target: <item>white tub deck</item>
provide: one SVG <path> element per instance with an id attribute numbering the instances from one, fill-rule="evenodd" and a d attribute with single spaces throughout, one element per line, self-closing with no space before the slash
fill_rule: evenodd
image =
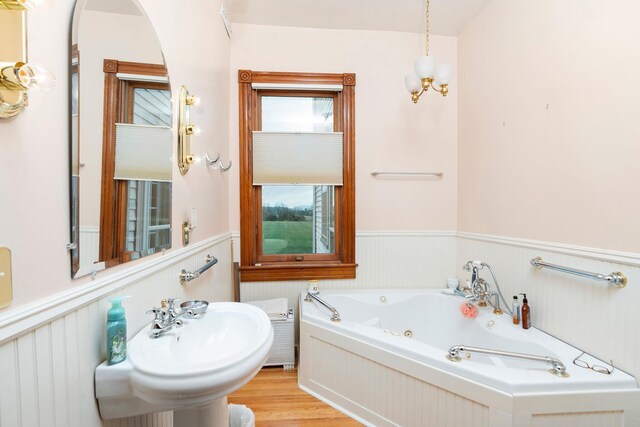
<path id="1" fill-rule="evenodd" d="M 572 365 L 572 361 L 581 351 L 534 328 L 526 330 L 512 324 L 509 315 L 495 316 L 490 309 L 482 309 L 477 319 L 466 319 L 457 309 L 464 299 L 442 294 L 440 290 L 363 290 L 359 291 L 323 291 L 319 296 L 340 311 L 342 322 L 330 322 L 328 310 L 316 302 L 308 303 L 300 299 L 301 327 L 300 338 L 301 350 L 299 382 L 302 388 L 369 425 L 464 426 L 640 426 L 640 391 L 634 378 L 618 369 L 606 375 Z M 449 348 L 455 344 L 558 358 L 566 367 L 570 377 L 562 378 L 551 374 L 547 364 L 525 360 L 476 354 L 464 355 L 462 362 L 452 362 L 445 357 Z M 608 366 L 596 359 L 585 356 L 588 362 Z"/>

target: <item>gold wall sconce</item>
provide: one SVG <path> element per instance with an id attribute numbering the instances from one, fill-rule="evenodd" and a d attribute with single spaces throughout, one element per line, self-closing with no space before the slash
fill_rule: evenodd
<path id="1" fill-rule="evenodd" d="M 50 90 L 55 85 L 55 78 L 49 70 L 41 66 L 27 62 L 26 37 L 26 12 L 36 6 L 37 2 L 32 0 L 0 0 L 0 27 L 3 33 L 0 45 L 0 118 L 11 118 L 20 113 L 28 104 L 28 91 L 33 89 Z"/>
<path id="2" fill-rule="evenodd" d="M 197 106 L 201 100 L 198 97 L 191 95 L 185 86 L 180 86 L 179 106 L 178 129 L 178 164 L 181 174 L 184 175 L 188 172 L 190 165 L 194 163 L 196 156 L 192 153 L 190 139 L 192 135 L 200 135 L 200 129 L 191 123 L 190 114 L 190 110 L 192 106 Z"/>

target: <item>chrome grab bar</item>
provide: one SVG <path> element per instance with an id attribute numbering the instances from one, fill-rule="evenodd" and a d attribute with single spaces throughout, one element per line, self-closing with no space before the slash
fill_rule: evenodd
<path id="1" fill-rule="evenodd" d="M 529 360 L 550 364 L 552 367 L 549 371 L 555 375 L 562 377 L 568 377 L 569 375 L 566 371 L 565 365 L 558 359 L 547 356 L 541 356 L 518 353 L 482 348 L 461 345 L 451 346 L 446 356 L 448 360 L 455 362 L 459 362 L 463 359 L 459 356 L 461 352 L 486 354 L 491 355 Z"/>
<path id="2" fill-rule="evenodd" d="M 205 259 L 205 265 L 193 272 L 188 271 L 183 268 L 179 276 L 181 285 L 185 285 L 185 283 L 197 278 L 206 271 L 214 265 L 218 263 L 218 259 L 208 254 Z"/>
<path id="3" fill-rule="evenodd" d="M 332 321 L 337 322 L 341 321 L 341 320 L 340 316 L 336 308 L 327 303 L 319 297 L 316 295 L 308 292 L 304 300 L 307 302 L 311 302 L 313 298 L 317 301 L 332 312 L 332 315 L 330 319 Z"/>
<path id="4" fill-rule="evenodd" d="M 581 270 L 544 262 L 541 257 L 535 257 L 530 261 L 531 265 L 539 269 L 546 268 L 591 279 L 608 282 L 615 287 L 621 288 L 627 285 L 627 278 L 622 272 L 613 272 L 609 275 L 606 276 L 601 274 Z"/>

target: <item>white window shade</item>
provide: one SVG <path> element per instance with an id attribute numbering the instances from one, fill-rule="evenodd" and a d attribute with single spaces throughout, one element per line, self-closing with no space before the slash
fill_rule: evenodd
<path id="1" fill-rule="evenodd" d="M 296 184 L 319 185 L 343 185 L 343 132 L 320 133 L 278 132 L 267 132 L 253 131 L 253 185 L 287 185 Z"/>
<path id="2" fill-rule="evenodd" d="M 171 159 L 171 128 L 161 126 L 147 126 L 117 123 L 116 128 L 116 151 L 114 179 L 121 180 L 171 181 L 172 164 Z"/>

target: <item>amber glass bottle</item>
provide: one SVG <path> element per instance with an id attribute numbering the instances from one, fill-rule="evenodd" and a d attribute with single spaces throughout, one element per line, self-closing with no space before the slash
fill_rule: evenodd
<path id="1" fill-rule="evenodd" d="M 527 329 L 529 329 L 531 325 L 530 314 L 530 306 L 529 308 L 527 297 L 525 293 L 524 293 L 519 294 L 524 296 L 523 301 L 523 303 L 521 309 L 521 316 L 522 328 Z"/>

